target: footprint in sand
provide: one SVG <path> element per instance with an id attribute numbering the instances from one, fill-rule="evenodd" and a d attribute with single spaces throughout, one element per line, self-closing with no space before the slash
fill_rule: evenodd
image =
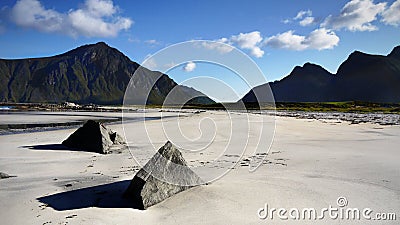
<path id="1" fill-rule="evenodd" d="M 66 219 L 71 219 L 75 217 L 77 217 L 77 215 L 75 214 L 67 216 L 66 215 Z"/>

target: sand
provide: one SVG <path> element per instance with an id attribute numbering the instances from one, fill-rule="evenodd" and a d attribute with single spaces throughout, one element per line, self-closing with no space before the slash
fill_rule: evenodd
<path id="1" fill-rule="evenodd" d="M 0 212 L 1 224 L 265 224 L 312 224 L 398 224 L 400 212 L 400 170 L 399 163 L 400 126 L 385 126 L 369 123 L 356 124 L 335 120 L 298 119 L 287 117 L 276 117 L 276 127 L 274 140 L 266 160 L 255 172 L 249 172 L 250 151 L 246 152 L 235 167 L 229 173 L 207 185 L 199 186 L 178 194 L 144 211 L 131 208 L 128 201 L 122 199 L 121 195 L 140 167 L 128 150 L 120 154 L 103 155 L 95 153 L 64 150 L 59 145 L 75 128 L 5 135 L 0 135 L 0 171 L 15 177 L 0 180 Z M 328 218 L 321 220 L 282 220 L 275 215 L 274 219 L 259 219 L 257 211 L 266 206 L 277 208 L 314 208 L 319 210 L 330 205 L 337 207 L 337 198 L 342 196 L 347 198 L 349 207 L 370 208 L 375 212 L 397 213 L 397 221 L 335 220 Z M 195 138 L 200 133 L 213 124 L 206 121 L 198 128 L 198 122 L 205 118 L 214 118 L 219 132 L 209 134 L 205 132 L 203 138 L 214 137 L 214 142 L 204 154 L 197 152 L 183 155 L 191 166 L 208 165 L 216 166 L 212 161 L 218 154 L 228 136 L 224 130 L 229 130 L 229 118 L 222 112 L 209 112 L 198 113 L 181 113 L 180 125 L 191 132 L 187 133 L 188 138 Z M 147 131 L 151 134 L 151 143 L 146 138 L 146 134 L 141 129 L 143 122 L 134 119 L 124 126 L 119 123 L 114 123 L 108 126 L 121 133 L 129 135 L 128 142 L 136 159 L 144 161 L 151 156 L 153 149 L 162 146 L 168 138 L 160 129 L 161 121 L 154 119 L 146 122 Z M 2 123 L 17 121 L 35 121 L 30 114 L 16 114 L 7 118 L 0 115 Z M 235 157 L 224 157 L 216 167 L 216 171 L 223 171 L 234 164 Z M 264 115 L 251 115 L 252 124 L 250 134 L 257 133 L 263 123 L 259 122 Z M 163 122 L 174 121 L 178 113 L 168 112 L 169 118 Z M 50 115 L 41 118 L 42 121 L 55 121 L 59 119 Z M 74 120 L 73 113 L 62 115 L 64 121 Z M 155 118 L 160 117 L 160 112 L 154 110 L 146 115 Z M 101 112 L 88 115 L 84 115 L 85 119 L 91 116 L 101 116 Z M 131 113 L 130 118 L 140 117 L 140 114 Z M 107 116 L 121 116 L 117 113 L 107 113 Z M 250 141 L 249 151 L 255 147 L 250 145 L 256 143 Z M 272 125 L 271 121 L 267 119 L 267 126 Z M 236 138 L 237 143 L 241 143 L 241 138 Z"/>

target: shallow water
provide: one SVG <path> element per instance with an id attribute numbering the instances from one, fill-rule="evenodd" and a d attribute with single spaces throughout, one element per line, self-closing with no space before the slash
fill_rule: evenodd
<path id="1" fill-rule="evenodd" d="M 133 113 L 125 114 L 123 119 L 122 112 L 72 112 L 74 111 L 66 112 L 41 112 L 37 111 L 19 112 L 0 112 L 0 135 L 6 135 L 19 133 L 36 132 L 55 130 L 72 128 L 81 126 L 88 120 L 94 120 L 103 123 L 109 124 L 122 123 L 122 121 L 127 122 L 145 120 L 158 120 L 162 118 L 159 116 L 146 116 L 142 113 Z M 163 118 L 171 117 L 169 116 L 164 116 Z"/>

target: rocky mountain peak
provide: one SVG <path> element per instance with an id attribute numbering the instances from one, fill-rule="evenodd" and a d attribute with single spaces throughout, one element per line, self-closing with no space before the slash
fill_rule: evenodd
<path id="1" fill-rule="evenodd" d="M 307 63 L 302 66 L 296 66 L 289 75 L 278 81 L 268 83 L 271 89 L 277 102 L 319 102 L 352 101 L 359 101 L 383 103 L 389 103 L 400 102 L 400 46 L 396 46 L 388 56 L 367 54 L 359 51 L 352 52 L 344 62 L 340 65 L 336 74 L 332 74 L 319 65 Z M 242 98 L 244 102 L 256 102 L 252 90 Z M 260 89 L 262 85 L 254 89 Z"/>
<path id="2" fill-rule="evenodd" d="M 388 56 L 391 57 L 395 57 L 400 59 L 400 46 L 396 46 L 391 52 Z"/>
<path id="3" fill-rule="evenodd" d="M 83 104 L 89 103 L 100 104 L 122 104 L 123 97 L 129 82 L 132 76 L 140 65 L 132 61 L 116 48 L 111 47 L 102 41 L 95 44 L 84 45 L 59 55 L 42 58 L 13 60 L 0 60 L 0 78 L 4 81 L 0 86 L 0 101 L 8 102 L 45 102 L 58 103 L 66 101 Z M 152 89 L 147 101 L 142 104 L 161 104 L 167 94 L 178 84 L 165 74 L 161 74 L 148 70 L 143 70 L 143 73 L 137 75 L 136 79 L 138 87 L 143 87 L 151 85 Z M 178 94 L 184 99 L 191 99 L 199 94 L 197 91 L 181 86 L 181 90 Z M 204 104 L 215 103 L 206 96 L 202 98 L 196 98 L 195 104 Z M 159 78 L 155 84 L 151 81 L 154 77 Z"/>

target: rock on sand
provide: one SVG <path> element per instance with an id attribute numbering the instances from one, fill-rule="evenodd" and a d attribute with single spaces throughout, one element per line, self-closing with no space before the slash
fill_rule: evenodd
<path id="1" fill-rule="evenodd" d="M 69 148 L 73 148 L 85 151 L 95 152 L 103 154 L 111 153 L 115 150 L 120 150 L 123 146 L 125 144 L 122 137 L 115 132 L 107 128 L 102 124 L 98 122 L 92 120 L 88 120 L 83 126 L 79 128 L 66 139 L 61 143 Z M 113 146 L 119 146 L 119 148 L 113 148 Z"/>
<path id="2" fill-rule="evenodd" d="M 178 193 L 198 185 L 202 183 L 201 178 L 188 167 L 186 162 L 181 153 L 169 140 L 165 145 L 161 147 L 158 151 L 134 177 L 124 195 L 127 198 L 132 199 L 139 209 L 145 209 L 162 201 Z"/>

